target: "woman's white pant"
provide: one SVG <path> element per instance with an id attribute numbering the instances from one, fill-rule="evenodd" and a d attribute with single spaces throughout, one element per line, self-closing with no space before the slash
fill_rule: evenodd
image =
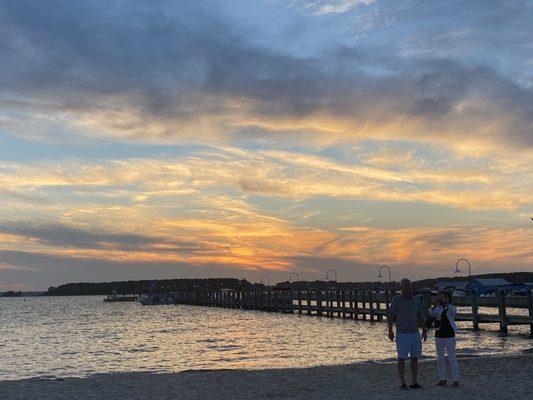
<path id="1" fill-rule="evenodd" d="M 446 338 L 437 338 L 436 336 L 435 341 L 438 362 L 439 380 L 446 380 L 446 371 L 445 356 L 445 352 L 447 353 L 451 368 L 452 376 L 453 381 L 459 381 L 459 372 L 458 365 L 455 352 L 456 346 L 456 337 Z"/>

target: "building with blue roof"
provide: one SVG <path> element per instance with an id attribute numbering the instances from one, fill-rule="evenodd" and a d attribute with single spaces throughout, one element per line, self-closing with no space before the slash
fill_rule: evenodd
<path id="1" fill-rule="evenodd" d="M 500 278 L 488 278 L 486 279 L 473 279 L 467 286 L 468 289 L 480 295 L 488 294 L 496 292 L 502 290 L 506 292 L 513 292 L 514 285 L 508 281 L 504 279 Z"/>

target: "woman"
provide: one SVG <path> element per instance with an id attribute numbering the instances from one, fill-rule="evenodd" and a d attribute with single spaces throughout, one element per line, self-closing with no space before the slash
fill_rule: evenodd
<path id="1" fill-rule="evenodd" d="M 447 353 L 451 368 L 453 382 L 452 387 L 459 387 L 459 374 L 458 365 L 455 352 L 456 344 L 455 332 L 457 331 L 457 326 L 454 319 L 457 311 L 455 307 L 451 304 L 451 293 L 444 291 L 439 291 L 437 299 L 434 306 L 429 311 L 430 315 L 436 319 L 436 323 L 437 329 L 435 333 L 435 341 L 438 363 L 439 379 L 438 386 L 442 386 L 446 385 L 446 377 L 445 350 Z"/>

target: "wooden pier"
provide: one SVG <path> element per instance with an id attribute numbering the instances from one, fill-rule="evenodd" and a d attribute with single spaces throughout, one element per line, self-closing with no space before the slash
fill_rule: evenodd
<path id="1" fill-rule="evenodd" d="M 346 291 L 330 290 L 255 290 L 233 291 L 226 290 L 214 291 L 190 291 L 173 293 L 176 304 L 183 304 L 213 307 L 238 308 L 248 310 L 257 310 L 273 312 L 354 319 L 355 320 L 386 321 L 391 299 L 398 292 L 363 290 Z M 530 336 L 533 337 L 533 300 L 531 291 L 525 296 L 506 296 L 505 292 L 500 292 L 494 297 L 479 297 L 474 294 L 467 297 L 458 297 L 454 299 L 454 304 L 460 308 L 465 307 L 471 308 L 469 313 L 459 312 L 456 317 L 456 321 L 468 321 L 472 322 L 473 329 L 479 329 L 480 324 L 499 323 L 501 333 L 508 333 L 508 326 L 515 325 L 530 325 Z M 427 311 L 433 300 L 429 292 L 418 293 L 426 316 L 426 321 L 430 321 Z M 528 309 L 528 315 L 514 315 L 507 312 L 511 308 Z M 479 307 L 498 308 L 498 314 L 479 313 Z"/>

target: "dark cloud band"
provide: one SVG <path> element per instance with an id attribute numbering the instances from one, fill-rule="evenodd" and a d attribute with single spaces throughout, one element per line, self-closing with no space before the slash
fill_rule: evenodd
<path id="1" fill-rule="evenodd" d="M 23 131 L 30 115 L 52 116 L 70 130 L 69 121 L 58 118 L 65 113 L 100 119 L 98 128 L 132 138 L 199 136 L 207 139 L 220 138 L 260 123 L 267 130 L 281 120 L 297 126 L 299 121 L 322 120 L 322 129 L 335 121 L 341 121 L 340 135 L 361 137 L 369 125 L 377 126 L 367 134 L 379 135 L 381 125 L 417 122 L 417 127 L 398 128 L 397 136 L 408 135 L 425 139 L 469 139 L 530 147 L 533 143 L 533 91 L 485 64 L 472 65 L 459 57 L 437 58 L 431 53 L 426 56 L 402 56 L 398 48 L 384 44 L 371 51 L 366 47 L 352 48 L 332 42 L 330 50 L 311 56 L 300 56 L 258 45 L 251 40 L 254 32 L 230 21 L 220 7 L 203 2 L 179 3 L 160 1 L 155 4 L 132 0 L 128 2 L 68 2 L 58 1 L 36 2 L 21 1 L 4 3 L 0 13 L 2 32 L 0 36 L 0 84 L 3 89 L 0 99 L 6 115 L 3 124 L 8 131 Z M 51 133 L 42 128 L 45 136 Z"/>

